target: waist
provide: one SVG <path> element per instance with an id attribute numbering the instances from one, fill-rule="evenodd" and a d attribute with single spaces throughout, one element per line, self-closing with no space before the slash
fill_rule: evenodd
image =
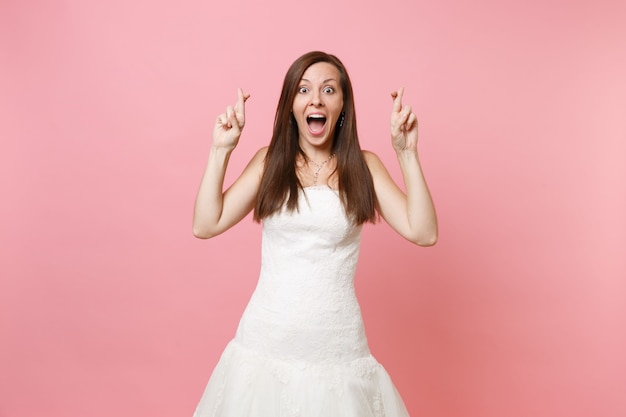
<path id="1" fill-rule="evenodd" d="M 370 355 L 363 324 L 360 316 L 350 323 L 344 322 L 331 322 L 324 325 L 314 325 L 305 321 L 286 319 L 277 322 L 258 315 L 256 310 L 247 310 L 240 322 L 235 339 L 242 345 L 268 356 L 283 360 L 293 360 L 311 362 L 320 362 L 341 363 Z"/>
<path id="2" fill-rule="evenodd" d="M 306 325 L 314 327 L 343 326 L 351 326 L 362 322 L 360 307 L 352 285 L 342 286 L 335 283 L 319 283 L 269 282 L 261 278 L 250 300 L 245 313 L 273 323 L 282 323 L 286 325 Z"/>

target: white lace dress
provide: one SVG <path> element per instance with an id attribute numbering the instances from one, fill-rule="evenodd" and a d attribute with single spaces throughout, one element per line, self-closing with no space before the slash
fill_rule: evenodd
<path id="1" fill-rule="evenodd" d="M 387 372 L 370 354 L 363 325 L 360 308 L 355 295 L 353 281 L 360 245 L 361 227 L 355 227 L 346 217 L 337 192 L 325 186 L 307 187 L 299 197 L 299 211 L 279 213 L 264 220 L 262 240 L 262 265 L 258 284 L 242 317 L 234 339 L 228 344 L 210 379 L 193 417 L 407 417 L 408 413 Z"/>

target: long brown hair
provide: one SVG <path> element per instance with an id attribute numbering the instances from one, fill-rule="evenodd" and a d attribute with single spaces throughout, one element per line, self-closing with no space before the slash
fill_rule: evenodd
<path id="1" fill-rule="evenodd" d="M 299 144 L 298 128 L 291 111 L 297 90 L 306 69 L 315 63 L 324 62 L 334 65 L 340 73 L 340 84 L 343 95 L 343 124 L 336 126 L 331 150 L 336 156 L 339 194 L 346 212 L 356 224 L 375 221 L 376 198 L 372 178 L 362 153 L 358 139 L 353 90 L 346 68 L 336 56 L 314 50 L 298 58 L 290 67 L 286 74 L 276 112 L 272 137 L 265 158 L 265 164 L 253 217 L 258 221 L 280 210 L 285 202 L 287 209 L 292 211 L 297 209 L 299 189 L 303 188 L 297 174 L 296 163 L 298 155 L 304 158 L 304 153 Z"/>

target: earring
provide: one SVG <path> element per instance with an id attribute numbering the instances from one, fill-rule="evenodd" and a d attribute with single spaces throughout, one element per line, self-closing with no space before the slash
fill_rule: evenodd
<path id="1" fill-rule="evenodd" d="M 344 123 L 345 119 L 345 113 L 343 112 L 342 111 L 340 116 L 341 116 L 339 124 L 339 127 L 342 127 Z"/>

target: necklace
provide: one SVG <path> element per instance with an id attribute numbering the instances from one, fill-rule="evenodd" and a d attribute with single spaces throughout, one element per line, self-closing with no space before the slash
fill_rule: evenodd
<path id="1" fill-rule="evenodd" d="M 330 162 L 335 155 L 333 152 L 327 159 L 320 163 L 318 163 L 307 157 L 308 162 L 313 164 L 316 168 L 313 172 L 314 177 L 313 181 L 313 185 L 317 185 L 319 174 L 322 168 L 329 162 Z"/>

